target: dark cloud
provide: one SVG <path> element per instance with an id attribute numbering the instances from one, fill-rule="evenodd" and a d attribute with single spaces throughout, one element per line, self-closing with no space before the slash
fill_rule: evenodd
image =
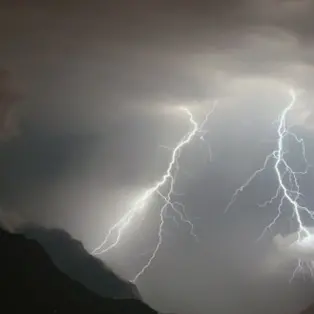
<path id="1" fill-rule="evenodd" d="M 71 129 L 94 128 L 101 129 L 102 121 L 115 113 L 132 113 L 137 106 L 146 111 L 153 106 L 176 105 L 181 102 L 202 101 L 209 98 L 222 97 L 229 93 L 230 83 L 252 75 L 293 81 L 302 87 L 310 85 L 312 57 L 311 50 L 312 37 L 309 31 L 313 20 L 310 13 L 313 3 L 306 1 L 267 1 L 262 4 L 258 1 L 172 1 L 137 1 L 130 3 L 123 1 L 92 2 L 87 6 L 84 1 L 74 4 L 70 1 L 47 3 L 35 1 L 24 4 L 8 3 L 1 11 L 1 30 L 6 42 L 1 48 L 5 61 L 17 72 L 27 85 L 29 115 L 45 128 L 67 126 Z"/>
<path id="2" fill-rule="evenodd" d="M 18 106 L 19 105 L 20 95 L 17 91 L 17 89 L 13 82 L 9 71 L 0 68 L 0 145 L 4 146 L 3 145 L 14 137 L 19 134 L 19 114 L 20 114 Z M 0 207 L 0 224 L 5 228 L 11 231 L 15 229 L 16 226 L 20 224 L 23 220 L 18 212 L 9 212 Z M 1 199 L 1 207 L 3 204 L 4 199 Z"/>
<path id="3" fill-rule="evenodd" d="M 16 90 L 12 84 L 12 80 L 11 79 L 8 71 L 0 69 L 0 138 L 3 142 L 3 140 L 7 140 L 11 138 L 18 133 L 18 126 L 17 107 L 16 107 L 19 96 Z"/>

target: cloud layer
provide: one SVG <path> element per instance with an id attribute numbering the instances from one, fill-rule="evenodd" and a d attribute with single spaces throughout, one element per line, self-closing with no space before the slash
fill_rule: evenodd
<path id="1" fill-rule="evenodd" d="M 4 6 L 1 12 L 1 35 L 8 40 L 1 50 L 5 60 L 27 85 L 29 114 L 35 122 L 45 127 L 63 127 L 73 129 L 100 128 L 105 118 L 123 114 L 151 112 L 154 107 L 161 111 L 164 106 L 203 102 L 217 98 L 236 97 L 247 92 L 245 88 L 233 89 L 243 81 L 261 77 L 265 84 L 251 84 L 250 89 L 259 88 L 270 94 L 268 87 L 275 79 L 285 84 L 292 84 L 309 92 L 313 82 L 313 35 L 311 31 L 313 6 L 312 1 L 279 1 L 275 0 L 257 1 L 171 1 L 137 1 L 130 3 L 122 1 L 91 2 L 88 7 L 82 2 L 73 3 L 69 1 L 57 2 L 47 5 L 37 1 L 31 1 L 16 8 L 14 1 Z M 312 107 L 312 103 L 308 97 L 308 106 Z"/>
<path id="2" fill-rule="evenodd" d="M 17 106 L 18 94 L 16 90 L 12 85 L 12 82 L 8 71 L 0 69 L 0 140 L 7 140 L 18 133 L 18 117 Z"/>

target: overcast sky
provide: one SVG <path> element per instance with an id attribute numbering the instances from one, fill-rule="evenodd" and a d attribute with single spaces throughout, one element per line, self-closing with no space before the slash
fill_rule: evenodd
<path id="1" fill-rule="evenodd" d="M 289 101 L 288 87 L 292 86 L 301 92 L 291 119 L 297 133 L 306 139 L 308 160 L 314 164 L 313 104 L 314 60 L 314 2 L 309 0 L 282 1 L 271 0 L 119 1 L 54 1 L 11 1 L 0 2 L 0 67 L 9 72 L 18 100 L 20 120 L 8 129 L 19 135 L 2 143 L 0 158 L 2 216 L 9 215 L 15 221 L 34 221 L 48 227 L 61 227 L 83 242 L 90 251 L 101 242 L 110 225 L 118 219 L 139 194 L 161 176 L 170 158 L 169 151 L 161 146 L 173 146 L 190 128 L 188 121 L 178 109 L 182 105 L 188 107 L 200 122 L 215 100 L 219 103 L 208 121 L 205 142 L 196 140 L 183 152 L 176 189 L 194 225 L 201 242 L 195 243 L 185 226 L 177 227 L 172 220 L 166 222 L 165 240 L 152 266 L 137 283 L 144 300 L 158 309 L 178 313 L 266 313 L 296 313 L 313 299 L 312 284 L 302 279 L 290 284 L 291 266 L 269 273 L 264 265 L 271 248 L 272 236 L 279 232 L 290 232 L 286 219 L 260 242 L 255 241 L 276 213 L 276 204 L 262 210 L 255 205 L 268 199 L 276 187 L 274 175 L 268 170 L 245 191 L 227 214 L 223 213 L 234 191 L 259 167 L 275 145 L 276 128 L 273 122 Z M 145 262 L 157 238 L 158 217 L 157 204 L 152 204 L 153 211 L 147 213 L 141 229 L 137 230 L 116 249 L 102 258 L 124 277 L 131 279 Z M 314 178 L 311 172 L 302 182 L 308 206 L 314 205 L 312 186 Z M 300 155 L 293 152 L 292 161 L 298 165 Z M 214 154 L 210 162 L 208 144 Z"/>

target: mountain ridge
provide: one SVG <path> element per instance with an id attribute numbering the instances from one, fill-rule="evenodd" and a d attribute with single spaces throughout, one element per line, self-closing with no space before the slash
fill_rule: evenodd
<path id="1" fill-rule="evenodd" d="M 120 300 L 108 298 L 104 298 L 89 290 L 80 283 L 70 278 L 56 267 L 51 260 L 49 256 L 38 242 L 34 240 L 26 239 L 23 235 L 10 233 L 0 228 L 0 249 L 2 254 L 0 261 L 0 289 L 2 305 L 6 311 L 3 313 L 31 312 L 40 310 L 43 313 L 88 313 L 92 314 L 97 313 L 120 314 L 132 313 L 137 314 L 156 314 L 158 313 L 140 300 L 132 299 L 128 299 Z"/>
<path id="2" fill-rule="evenodd" d="M 33 224 L 28 224 L 16 230 L 23 234 L 26 238 L 36 240 L 46 251 L 57 268 L 74 280 L 78 281 L 90 290 L 104 297 L 124 299 L 130 298 L 141 299 L 140 293 L 134 284 L 120 277 L 110 269 L 107 265 L 97 258 L 93 256 L 86 250 L 81 242 L 74 239 L 65 231 L 61 229 L 49 229 Z"/>

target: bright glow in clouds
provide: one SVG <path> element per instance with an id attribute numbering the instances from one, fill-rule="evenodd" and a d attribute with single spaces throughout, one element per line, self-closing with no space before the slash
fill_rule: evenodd
<path id="1" fill-rule="evenodd" d="M 276 247 L 279 254 L 277 258 L 280 263 L 298 259 L 298 264 L 293 273 L 291 279 L 292 280 L 297 273 L 300 272 L 304 273 L 307 268 L 313 278 L 314 276 L 314 228 L 308 228 L 308 231 L 310 231 L 310 235 L 299 241 L 299 236 L 298 232 L 296 232 L 284 237 L 279 234 L 274 237 L 273 241 Z"/>
<path id="2" fill-rule="evenodd" d="M 278 121 L 277 134 L 277 148 L 266 157 L 263 167 L 254 172 L 242 186 L 236 190 L 232 198 L 225 211 L 228 211 L 236 200 L 239 193 L 243 191 L 246 187 L 250 185 L 255 178 L 270 165 L 276 175 L 278 186 L 273 197 L 259 206 L 264 207 L 270 204 L 274 201 L 278 199 L 280 200 L 277 213 L 273 219 L 265 228 L 260 237 L 264 235 L 266 231 L 273 228 L 278 220 L 282 215 L 284 209 L 291 208 L 292 218 L 297 222 L 296 240 L 290 244 L 289 250 L 294 252 L 298 260 L 298 264 L 293 273 L 291 279 L 292 280 L 298 272 L 303 271 L 305 264 L 309 269 L 313 276 L 312 264 L 313 258 L 310 263 L 303 260 L 305 255 L 304 250 L 308 252 L 314 252 L 314 236 L 311 232 L 309 227 L 304 223 L 305 217 L 314 221 L 314 212 L 301 204 L 303 195 L 300 190 L 299 177 L 307 173 L 309 166 L 305 154 L 305 146 L 304 141 L 295 134 L 291 132 L 287 126 L 287 116 L 294 108 L 297 99 L 295 90 L 290 89 L 289 93 L 291 100 L 287 106 L 283 110 L 280 114 Z M 304 161 L 306 165 L 305 170 L 301 172 L 294 171 L 289 164 L 286 157 L 291 153 L 285 145 L 287 140 L 293 140 L 300 147 Z M 278 235 L 274 242 L 278 244 Z"/>
<path id="3" fill-rule="evenodd" d="M 172 197 L 177 174 L 179 170 L 179 160 L 182 149 L 192 141 L 196 136 L 200 136 L 201 139 L 205 132 L 204 127 L 207 122 L 209 117 L 213 110 L 210 111 L 202 123 L 198 124 L 195 120 L 190 110 L 184 107 L 179 108 L 188 118 L 192 129 L 181 139 L 172 151 L 171 155 L 171 159 L 165 172 L 162 176 L 160 180 L 150 187 L 145 190 L 142 195 L 140 195 L 133 205 L 110 229 L 102 243 L 94 249 L 93 254 L 98 255 L 106 253 L 115 248 L 119 244 L 125 230 L 132 224 L 133 220 L 140 219 L 143 212 L 145 210 L 149 207 L 147 202 L 154 196 L 159 196 L 164 203 L 160 209 L 160 219 L 158 237 L 158 241 L 148 261 L 136 275 L 132 281 L 136 281 L 147 269 L 151 264 L 155 257 L 162 243 L 162 236 L 165 219 L 168 218 L 167 211 L 171 208 L 173 217 L 179 218 L 181 222 L 188 224 L 190 227 L 190 233 L 196 238 L 194 231 L 194 227 L 190 220 L 186 217 L 183 204 L 176 202 L 172 202 Z M 166 190 L 166 192 L 162 192 L 161 189 Z"/>

